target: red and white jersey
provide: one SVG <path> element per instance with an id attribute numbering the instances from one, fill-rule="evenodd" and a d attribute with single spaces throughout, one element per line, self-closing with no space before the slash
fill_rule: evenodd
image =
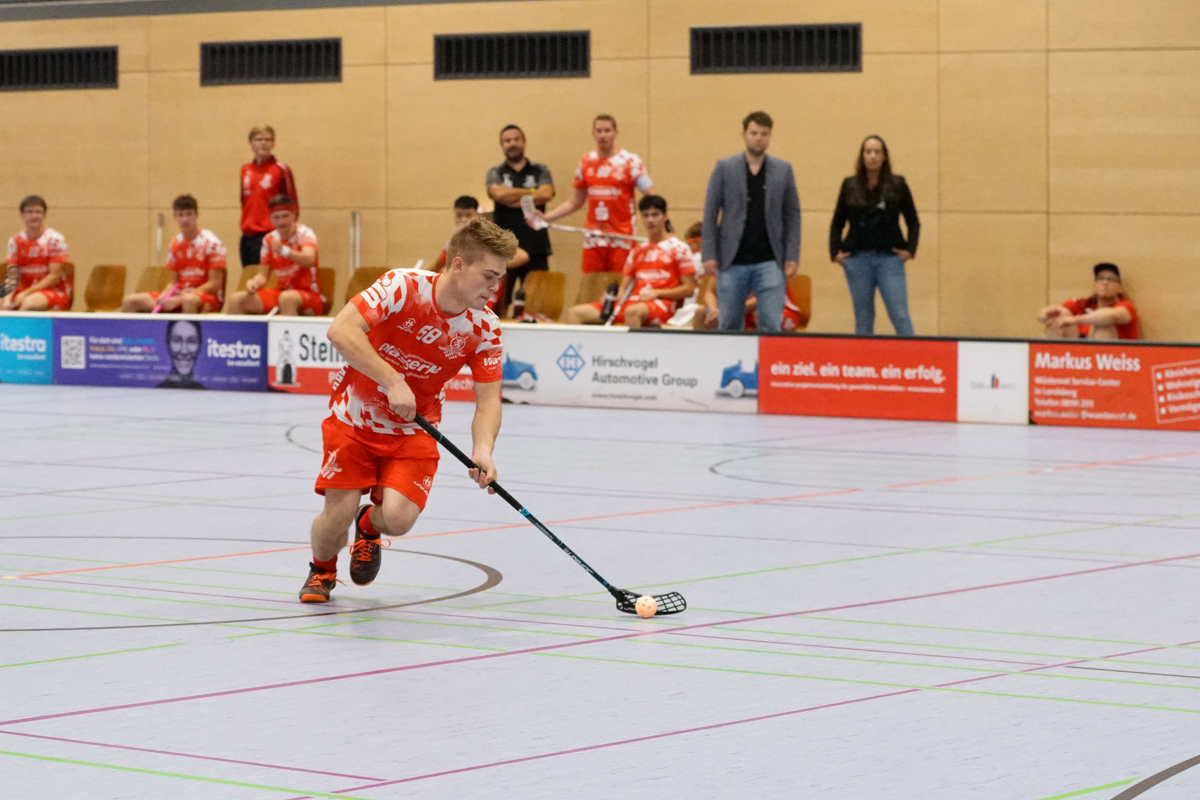
<path id="1" fill-rule="evenodd" d="M 690 247 L 673 235 L 659 242 L 651 242 L 637 246 L 629 255 L 624 268 L 624 275 L 634 277 L 634 285 L 630 298 L 634 301 L 644 288 L 663 289 L 677 288 L 680 284 L 682 275 L 695 275 L 695 267 Z"/>
<path id="2" fill-rule="evenodd" d="M 442 275 L 416 270 L 393 270 L 351 300 L 370 326 L 367 337 L 380 356 L 402 375 L 416 397 L 417 411 L 435 426 L 440 420 L 445 383 L 457 375 L 465 364 L 469 366 L 475 383 L 489 383 L 502 379 L 500 322 L 491 311 L 467 309 L 450 318 L 436 305 L 434 290 Z M 346 364 L 333 382 L 330 406 L 333 416 L 345 424 L 382 434 L 414 434 L 421 430 L 415 423 L 408 423 L 391 411 L 386 394 L 376 382 Z"/>
<path id="3" fill-rule="evenodd" d="M 299 207 L 299 202 L 294 177 L 289 167 L 271 156 L 261 164 L 253 161 L 241 167 L 241 181 L 242 213 L 240 226 L 243 233 L 262 233 L 270 231 L 274 227 L 270 220 L 269 201 L 278 194 L 284 194 L 292 198 L 293 202 Z"/>
<path id="4" fill-rule="evenodd" d="M 226 250 L 220 239 L 208 229 L 201 229 L 195 238 L 187 240 L 181 232 L 170 242 L 166 266 L 177 274 L 176 280 L 181 290 L 198 287 L 207 282 L 209 270 L 226 270 Z M 218 287 L 215 293 L 218 297 L 223 297 L 223 285 Z"/>
<path id="5" fill-rule="evenodd" d="M 640 158 L 623 148 L 606 158 L 601 158 L 594 150 L 582 156 L 576 170 L 573 184 L 574 188 L 587 191 L 588 199 L 586 228 L 610 232 L 632 235 L 635 210 L 635 189 L 645 190 L 653 185 Z M 584 247 L 630 247 L 629 243 L 595 236 L 585 236 Z"/>
<path id="6" fill-rule="evenodd" d="M 64 237 L 54 229 L 47 227 L 37 239 L 29 239 L 23 229 L 11 238 L 8 243 L 7 265 L 20 267 L 20 281 L 17 291 L 24 291 L 45 277 L 49 273 L 51 264 L 60 264 L 69 262 L 69 250 Z M 65 290 L 70 292 L 72 288 L 69 279 L 64 278 Z"/>
<path id="7" fill-rule="evenodd" d="M 320 293 L 319 276 L 319 251 L 317 238 L 314 232 L 305 225 L 297 223 L 295 233 L 283 242 L 278 231 L 274 230 L 264 237 L 260 257 L 260 263 L 269 267 L 277 274 L 279 291 L 291 289 L 306 290 Z M 271 241 L 279 242 L 293 251 L 299 251 L 302 247 L 310 246 L 318 250 L 318 256 L 311 267 L 304 267 L 272 250 Z"/>

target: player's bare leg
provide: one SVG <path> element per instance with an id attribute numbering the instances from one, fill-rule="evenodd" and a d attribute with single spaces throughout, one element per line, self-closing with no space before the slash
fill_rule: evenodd
<path id="1" fill-rule="evenodd" d="M 40 292 L 32 292 L 23 299 L 18 310 L 23 311 L 47 311 L 49 304 L 47 298 Z"/>
<path id="2" fill-rule="evenodd" d="M 322 513 L 314 520 L 311 530 L 311 539 L 313 555 L 309 576 L 300 592 L 300 599 L 304 602 L 326 602 L 336 581 L 336 564 L 338 553 L 346 545 L 348 528 L 353 521 L 361 494 L 359 490 L 327 489 L 325 495 L 325 504 Z"/>
<path id="3" fill-rule="evenodd" d="M 190 314 L 196 314 L 200 313 L 202 306 L 202 301 L 200 297 L 193 292 L 186 292 L 179 296 L 180 309 L 183 313 Z"/>
<path id="4" fill-rule="evenodd" d="M 410 531 L 420 514 L 420 508 L 412 501 L 394 489 L 384 487 L 381 504 L 372 506 L 364 505 L 358 509 L 355 527 L 355 538 L 350 550 L 351 556 L 350 571 L 351 579 L 358 585 L 368 585 L 375 579 L 381 564 L 381 535 L 400 536 Z"/>
<path id="5" fill-rule="evenodd" d="M 227 313 L 232 314 L 264 314 L 264 308 L 261 300 L 256 293 L 245 291 L 234 292 L 229 301 L 229 309 Z"/>
<path id="6" fill-rule="evenodd" d="M 564 314 L 562 320 L 563 324 L 596 324 L 600 323 L 600 311 L 589 304 L 581 304 L 569 308 Z"/>
<path id="7" fill-rule="evenodd" d="M 625 307 L 624 313 L 624 324 L 630 328 L 638 328 L 642 327 L 649 315 L 649 308 L 647 304 L 643 303 L 636 303 Z"/>
<path id="8" fill-rule="evenodd" d="M 144 313 L 152 311 L 157 301 L 148 293 L 137 293 L 126 296 L 123 300 L 119 311 L 127 313 Z"/>
<path id="9" fill-rule="evenodd" d="M 279 315 L 284 316 L 299 316 L 303 300 L 302 296 L 297 291 L 291 290 L 286 290 L 280 293 L 278 303 L 279 311 Z"/>

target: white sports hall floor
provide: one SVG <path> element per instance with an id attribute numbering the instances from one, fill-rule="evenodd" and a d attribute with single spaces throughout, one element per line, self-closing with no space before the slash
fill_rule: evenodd
<path id="1" fill-rule="evenodd" d="M 339 586 L 326 607 L 301 606 L 295 595 L 306 573 L 324 398 L 283 395 L 4 385 L 0 401 L 0 796 L 8 800 L 395 798 L 764 798 L 1040 800 L 1059 798 L 1194 800 L 1199 795 L 1200 667 L 1200 434 L 571 409 L 508 406 L 496 458 L 502 482 L 613 583 L 650 592 L 681 590 L 691 607 L 681 615 L 645 621 L 619 613 L 596 583 L 502 501 L 482 493 L 446 455 L 427 510 L 410 536 L 394 541 L 374 586 Z M 470 405 L 451 404 L 443 428 L 454 440 L 468 441 Z"/>

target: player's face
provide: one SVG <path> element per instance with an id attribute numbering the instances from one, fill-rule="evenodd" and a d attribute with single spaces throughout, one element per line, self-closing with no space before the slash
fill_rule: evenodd
<path id="1" fill-rule="evenodd" d="M 863 144 L 862 155 L 864 165 L 868 171 L 873 172 L 878 171 L 883 165 L 885 158 L 882 142 L 873 138 L 868 140 Z"/>
<path id="2" fill-rule="evenodd" d="M 43 225 L 46 212 L 44 208 L 39 205 L 31 205 L 21 211 L 21 215 L 27 229 L 32 231 L 41 229 Z"/>
<path id="3" fill-rule="evenodd" d="M 168 349 L 171 357 L 173 370 L 181 375 L 188 375 L 193 372 L 200 348 L 200 335 L 198 326 L 190 322 L 182 321 L 173 325 L 168 341 Z"/>
<path id="4" fill-rule="evenodd" d="M 286 234 L 284 238 L 289 237 L 294 231 L 297 218 L 294 212 L 288 209 L 276 209 L 271 212 L 270 218 L 272 223 L 281 234 Z"/>
<path id="5" fill-rule="evenodd" d="M 747 150 L 751 154 L 755 156 L 759 156 L 765 153 L 769 145 L 772 129 L 751 121 L 744 132 L 744 138 Z"/>
<path id="6" fill-rule="evenodd" d="M 483 309 L 498 291 L 507 271 L 505 261 L 498 255 L 488 254 L 479 257 L 477 261 L 469 264 L 462 262 L 461 257 L 455 257 L 455 262 L 461 262 L 461 277 L 464 299 L 469 308 L 477 310 Z"/>
<path id="7" fill-rule="evenodd" d="M 479 216 L 477 209 L 468 209 L 455 208 L 454 212 L 456 229 L 461 228 L 468 223 Z"/>
<path id="8" fill-rule="evenodd" d="M 261 133 L 254 136 L 250 141 L 253 153 L 256 158 L 265 158 L 271 155 L 274 145 L 274 138 L 268 134 Z"/>
<path id="9" fill-rule="evenodd" d="M 605 120 L 598 120 L 593 123 L 592 134 L 598 149 L 607 151 L 612 149 L 615 142 L 617 131 L 616 127 L 611 121 Z"/>
<path id="10" fill-rule="evenodd" d="M 524 152 L 526 143 L 524 135 L 519 130 L 507 130 L 501 137 L 501 146 L 506 160 L 512 162 L 519 162 L 524 156 Z"/>
<path id="11" fill-rule="evenodd" d="M 1109 271 L 1101 271 L 1096 277 L 1094 283 L 1094 291 L 1098 298 L 1107 299 L 1116 299 L 1122 291 L 1122 284 L 1120 280 L 1116 275 Z"/>
<path id="12" fill-rule="evenodd" d="M 197 229 L 198 211 L 191 209 L 182 209 L 173 212 L 174 219 L 182 233 L 189 234 Z"/>
<path id="13" fill-rule="evenodd" d="M 663 233 L 667 217 L 662 211 L 656 208 L 651 208 L 641 212 L 641 216 L 647 232 L 653 237 L 657 237 Z"/>

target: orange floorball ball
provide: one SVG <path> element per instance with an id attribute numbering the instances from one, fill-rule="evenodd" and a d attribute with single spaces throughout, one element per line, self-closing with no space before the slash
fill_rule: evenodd
<path id="1" fill-rule="evenodd" d="M 635 609 L 638 615 L 643 618 L 649 618 L 655 615 L 658 609 L 656 600 L 651 596 L 640 596 L 635 603 Z"/>

